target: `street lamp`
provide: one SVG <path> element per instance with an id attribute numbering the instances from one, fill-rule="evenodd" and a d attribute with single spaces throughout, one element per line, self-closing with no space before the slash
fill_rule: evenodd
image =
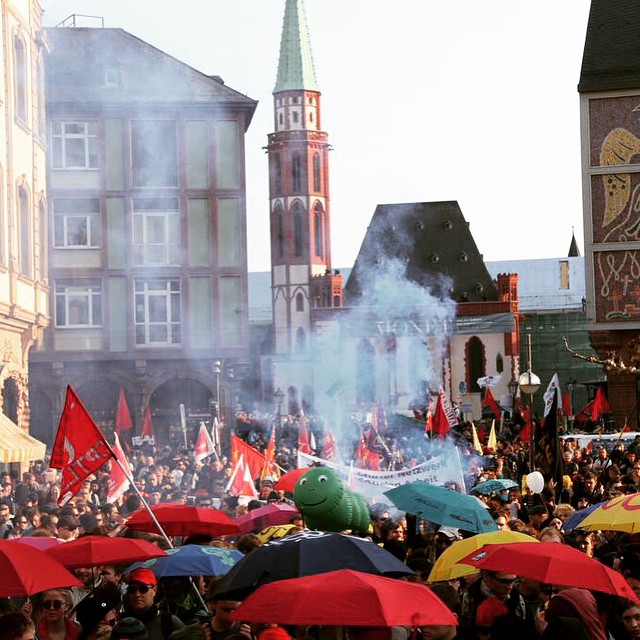
<path id="1" fill-rule="evenodd" d="M 279 433 L 281 429 L 281 409 L 283 402 L 285 393 L 279 388 L 274 392 L 274 398 L 276 406 L 277 412 L 277 429 Z"/>
<path id="2" fill-rule="evenodd" d="M 222 372 L 222 361 L 219 359 L 215 359 L 212 365 L 212 369 L 214 374 L 216 378 L 216 396 L 215 400 L 216 406 L 216 416 L 220 422 L 221 415 L 220 406 L 220 376 Z"/>
<path id="3" fill-rule="evenodd" d="M 533 421 L 533 395 L 538 391 L 541 383 L 539 377 L 531 371 L 531 334 L 527 334 L 527 344 L 528 366 L 528 370 L 519 376 L 518 383 L 521 392 L 528 394 L 530 399 L 529 411 L 530 429 L 530 471 L 533 471 L 535 466 L 534 461 L 534 439 L 535 431 Z"/>
<path id="4" fill-rule="evenodd" d="M 514 420 L 516 401 L 516 396 L 519 386 L 518 381 L 512 378 L 508 383 L 508 390 L 510 395 L 512 399 L 512 404 L 511 419 Z"/>

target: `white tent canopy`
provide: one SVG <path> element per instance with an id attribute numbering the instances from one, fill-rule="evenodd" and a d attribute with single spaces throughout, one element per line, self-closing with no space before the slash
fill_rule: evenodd
<path id="1" fill-rule="evenodd" d="M 0 411 L 0 463 L 27 463 L 34 460 L 43 459 L 45 458 L 46 445 L 19 428 L 13 421 Z"/>

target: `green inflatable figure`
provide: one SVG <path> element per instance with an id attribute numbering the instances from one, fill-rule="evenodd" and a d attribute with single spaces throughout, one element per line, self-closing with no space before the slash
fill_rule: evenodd
<path id="1" fill-rule="evenodd" d="M 313 468 L 298 479 L 294 487 L 294 503 L 302 515 L 306 526 L 311 529 L 333 532 L 339 532 L 350 529 L 353 533 L 366 534 L 370 524 L 370 516 L 368 506 L 363 496 L 344 488 L 343 483 L 333 470 L 326 468 Z"/>

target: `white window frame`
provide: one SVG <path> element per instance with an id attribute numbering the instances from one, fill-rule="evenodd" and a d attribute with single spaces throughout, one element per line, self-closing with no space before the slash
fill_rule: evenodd
<path id="1" fill-rule="evenodd" d="M 135 341 L 137 347 L 176 346 L 181 345 L 181 299 L 180 280 L 176 278 L 136 279 L 134 293 L 135 323 Z M 150 316 L 164 310 L 162 318 Z M 164 332 L 164 339 L 159 339 L 159 334 Z"/>
<path id="2" fill-rule="evenodd" d="M 56 213 L 54 216 L 54 247 L 64 249 L 75 249 L 98 248 L 100 246 L 97 240 L 95 226 L 100 223 L 99 214 L 93 213 Z M 73 219 L 84 220 L 86 231 L 86 238 L 84 243 L 74 242 L 71 236 L 70 224 Z M 59 225 L 62 225 L 62 244 L 58 243 L 58 237 Z"/>
<path id="3" fill-rule="evenodd" d="M 84 281 L 71 281 L 61 280 L 55 282 L 55 327 L 60 328 L 98 328 L 102 326 L 102 288 L 100 280 Z M 72 322 L 74 304 L 81 304 L 83 301 L 86 307 L 87 323 Z M 64 318 L 60 318 L 59 307 L 61 301 L 63 305 Z"/>
<path id="4" fill-rule="evenodd" d="M 180 264 L 180 239 L 179 212 L 170 210 L 133 210 L 133 261 L 135 265 L 144 266 L 163 266 Z M 154 233 L 160 229 L 160 238 L 154 237 Z"/>
<path id="5" fill-rule="evenodd" d="M 98 136 L 98 123 L 94 121 L 69 121 L 53 120 L 51 132 L 52 142 L 52 168 L 56 170 L 88 170 L 93 171 L 99 169 Z M 67 145 L 78 140 L 82 141 L 84 150 L 84 162 L 80 164 L 74 164 L 68 159 L 69 155 Z M 67 127 L 80 127 L 82 132 L 68 132 Z"/>

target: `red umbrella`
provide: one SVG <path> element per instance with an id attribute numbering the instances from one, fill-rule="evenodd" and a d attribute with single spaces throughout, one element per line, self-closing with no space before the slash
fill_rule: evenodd
<path id="1" fill-rule="evenodd" d="M 434 625 L 457 625 L 456 617 L 426 585 L 345 569 L 309 576 L 279 581 L 260 586 L 255 592 L 247 597 L 231 617 L 242 621 L 298 625 L 315 625 L 382 627 Z"/>
<path id="2" fill-rule="evenodd" d="M 57 561 L 44 552 L 30 546 L 7 540 L 0 540 L 0 597 L 29 596 L 48 589 L 76 586 L 82 586 L 82 583 Z"/>
<path id="3" fill-rule="evenodd" d="M 62 540 L 52 536 L 23 536 L 10 540 L 22 545 L 27 545 L 35 548 L 41 551 L 45 551 L 50 548 L 64 543 Z"/>
<path id="4" fill-rule="evenodd" d="M 303 475 L 313 467 L 307 467 L 305 468 L 300 468 L 289 471 L 280 477 L 273 488 L 277 490 L 283 490 L 293 494 L 296 481 Z"/>
<path id="5" fill-rule="evenodd" d="M 567 545 L 549 542 L 541 542 L 537 544 L 521 543 L 485 545 L 457 562 L 481 569 L 512 573 L 522 577 L 538 580 L 544 583 L 600 591 L 640 602 L 634 591 L 620 574 L 582 552 Z"/>
<path id="6" fill-rule="evenodd" d="M 272 525 L 280 525 L 289 523 L 291 519 L 294 515 L 299 514 L 298 509 L 291 505 L 285 504 L 272 503 L 252 510 L 237 519 L 236 522 L 242 534 L 261 530 Z"/>
<path id="7" fill-rule="evenodd" d="M 165 551 L 161 549 L 156 545 L 146 540 L 129 538 L 90 535 L 82 537 L 58 546 L 48 549 L 46 553 L 57 560 L 64 566 L 70 569 L 74 568 L 118 564 L 129 564 L 134 562 L 167 555 Z"/>
<path id="8" fill-rule="evenodd" d="M 151 509 L 168 536 L 185 536 L 197 534 L 211 535 L 213 537 L 239 533 L 240 529 L 235 521 L 222 511 L 215 509 L 168 503 L 152 505 Z M 141 508 L 133 514 L 126 524 L 131 529 L 155 533 L 159 533 L 156 525 L 145 508 Z"/>

